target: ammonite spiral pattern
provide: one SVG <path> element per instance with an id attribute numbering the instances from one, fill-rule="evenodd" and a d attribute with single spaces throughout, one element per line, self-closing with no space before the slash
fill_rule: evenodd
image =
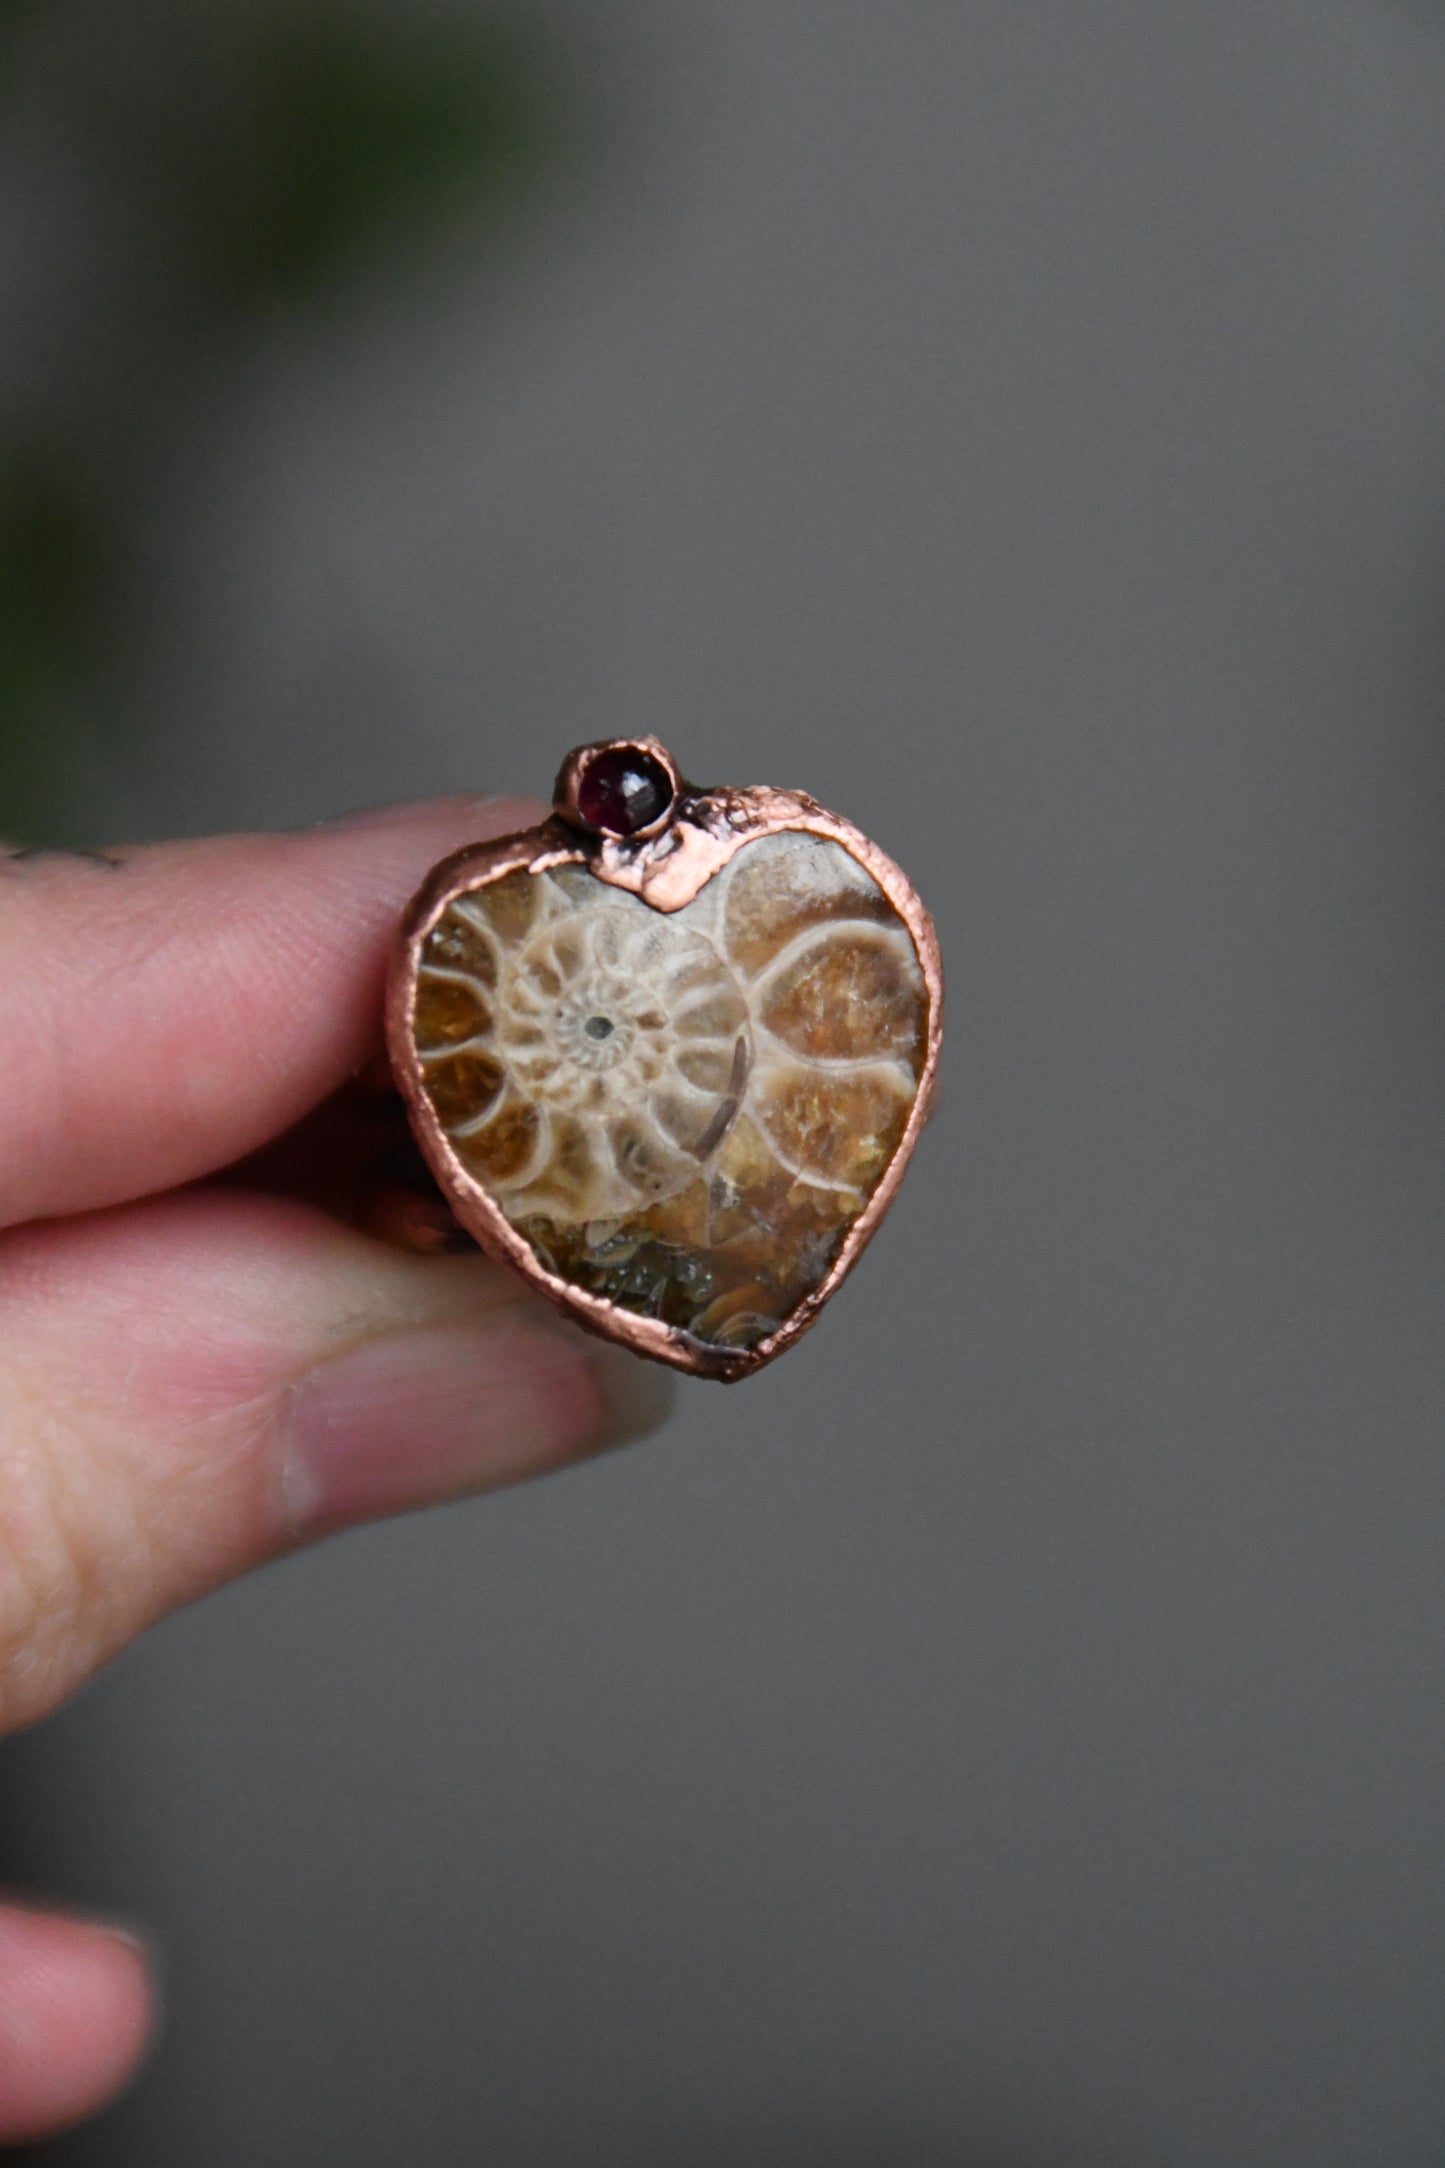
<path id="1" fill-rule="evenodd" d="M 822 1278 L 895 1151 L 918 1087 L 928 1000 L 910 934 L 869 874 L 835 841 L 790 831 L 744 846 L 684 909 L 665 915 L 578 867 L 508 875 L 452 900 L 424 942 L 413 1021 L 426 1092 L 455 1151 L 546 1265 L 566 1280 L 721 1347 L 749 1348 L 768 1336 Z"/>

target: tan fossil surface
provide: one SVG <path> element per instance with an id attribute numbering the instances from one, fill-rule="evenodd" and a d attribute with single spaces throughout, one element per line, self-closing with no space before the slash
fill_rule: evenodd
<path id="1" fill-rule="evenodd" d="M 509 874 L 451 899 L 422 945 L 412 1023 L 425 1091 L 456 1155 L 548 1269 L 567 1282 L 720 1348 L 754 1348 L 821 1282 L 894 1156 L 917 1091 L 927 1034 L 928 997 L 910 933 L 869 873 L 835 840 L 790 830 L 747 845 L 682 909 L 665 915 L 579 866 Z"/>

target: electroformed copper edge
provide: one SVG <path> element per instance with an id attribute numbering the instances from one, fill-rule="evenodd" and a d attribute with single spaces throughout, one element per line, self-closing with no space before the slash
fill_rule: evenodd
<path id="1" fill-rule="evenodd" d="M 944 991 L 940 950 L 932 917 L 903 870 L 855 826 L 802 793 L 766 787 L 697 790 L 678 779 L 676 800 L 662 819 L 632 837 L 618 838 L 581 827 L 572 811 L 581 755 L 636 745 L 662 761 L 671 776 L 678 776 L 670 755 L 654 739 L 623 739 L 576 750 L 558 777 L 559 809 L 533 829 L 460 850 L 435 866 L 403 917 L 395 942 L 386 998 L 386 1028 L 391 1065 L 418 1142 L 456 1218 L 493 1260 L 511 1267 L 568 1315 L 599 1336 L 694 1375 L 733 1383 L 784 1354 L 811 1326 L 863 1253 L 895 1197 L 935 1097 L 943 1027 Z M 682 908 L 748 843 L 781 832 L 807 832 L 838 844 L 869 873 L 909 931 L 929 999 L 924 1058 L 908 1120 L 883 1175 L 846 1236 L 826 1275 L 769 1337 L 748 1349 L 714 1348 L 675 1326 L 627 1310 L 548 1271 L 481 1184 L 462 1166 L 426 1094 L 411 1027 L 424 939 L 454 899 L 516 872 L 538 874 L 574 864 L 667 914 Z"/>

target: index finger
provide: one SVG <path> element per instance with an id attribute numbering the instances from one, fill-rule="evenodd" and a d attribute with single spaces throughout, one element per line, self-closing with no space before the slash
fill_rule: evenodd
<path id="1" fill-rule="evenodd" d="M 0 862 L 0 1225 L 117 1203 L 196 1179 L 252 1151 L 305 1114 L 379 1046 L 382 992 L 392 928 L 429 866 L 460 845 L 524 828 L 539 816 L 528 800 L 454 798 L 392 809 L 303 833 L 234 836 L 137 848 L 108 857 L 18 854 Z"/>

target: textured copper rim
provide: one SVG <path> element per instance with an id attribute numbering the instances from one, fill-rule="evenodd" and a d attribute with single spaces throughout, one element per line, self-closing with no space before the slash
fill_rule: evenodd
<path id="1" fill-rule="evenodd" d="M 397 935 L 387 995 L 387 1032 L 391 1064 L 418 1141 L 457 1220 L 495 1261 L 506 1263 L 590 1331 L 693 1374 L 730 1382 L 750 1374 L 784 1352 L 810 1327 L 871 1239 L 897 1191 L 935 1095 L 943 1024 L 943 981 L 938 941 L 931 916 L 902 869 L 857 828 L 801 793 L 765 787 L 699 790 L 682 781 L 667 751 L 653 738 L 602 741 L 573 751 L 561 769 L 553 815 L 531 830 L 460 850 L 434 868 L 405 914 Z M 845 1237 L 828 1273 L 771 1335 L 750 1349 L 728 1349 L 705 1344 L 678 1327 L 629 1311 L 549 1272 L 478 1181 L 461 1164 L 427 1096 L 411 1030 L 422 944 L 453 899 L 509 875 L 581 864 L 601 881 L 628 891 L 658 911 L 671 914 L 687 905 L 740 848 L 760 837 L 786 831 L 814 834 L 840 845 L 876 882 L 912 938 L 929 1000 L 924 1059 L 906 1125 L 885 1171 Z M 592 756 L 635 750 L 664 766 L 675 788 L 665 816 L 626 837 L 598 832 L 578 821 L 578 784 Z"/>

